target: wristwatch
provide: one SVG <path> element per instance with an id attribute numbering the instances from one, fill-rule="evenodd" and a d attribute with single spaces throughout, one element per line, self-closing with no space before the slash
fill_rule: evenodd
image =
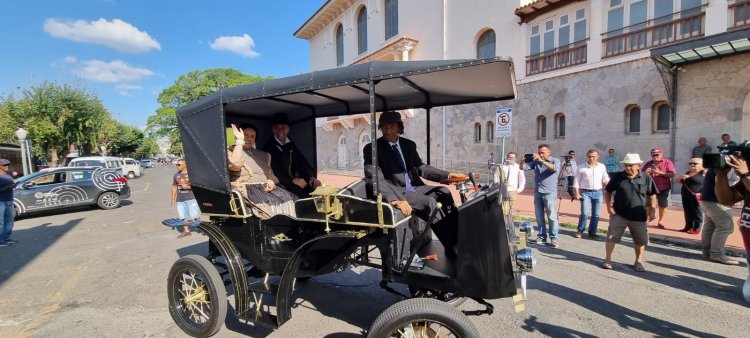
<path id="1" fill-rule="evenodd" d="M 747 173 L 738 174 L 738 177 L 741 178 L 750 177 L 750 172 L 745 172 Z"/>

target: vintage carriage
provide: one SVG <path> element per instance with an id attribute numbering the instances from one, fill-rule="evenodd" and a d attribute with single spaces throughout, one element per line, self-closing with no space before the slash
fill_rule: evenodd
<path id="1" fill-rule="evenodd" d="M 173 266 L 168 277 L 169 310 L 178 326 L 191 336 L 210 336 L 221 328 L 227 312 L 226 284 L 233 287 L 235 313 L 241 319 L 277 327 L 290 320 L 294 281 L 345 269 L 349 264 L 367 266 L 382 270 L 382 287 L 388 289 L 391 283 L 406 283 L 413 297 L 393 305 L 376 320 L 368 332 L 371 337 L 406 336 L 410 337 L 477 336 L 476 330 L 466 316 L 452 305 L 470 297 L 484 306 L 482 313 L 492 313 L 492 306 L 484 300 L 513 296 L 517 307 L 523 307 L 521 294 L 525 292 L 525 274 L 534 269 L 533 253 L 515 233 L 511 222 L 506 222 L 499 202 L 503 184 L 489 184 L 476 192 L 461 181 L 463 202 L 458 208 L 458 234 L 457 257 L 446 257 L 439 240 L 430 240 L 429 222 L 426 231 L 414 233 L 409 224 L 416 219 L 404 215 L 379 197 L 377 180 L 368 188 L 364 180 L 357 181 L 342 189 L 324 186 L 317 189 L 311 198 L 296 200 L 294 216 L 279 214 L 267 219 L 256 217 L 240 193 L 232 189 L 228 177 L 226 128 L 231 123 L 251 122 L 263 130 L 269 130 L 273 113 L 285 113 L 290 119 L 293 140 L 310 163 L 316 165 L 316 118 L 368 113 L 373 122 L 378 111 L 423 108 L 427 110 L 427 150 L 430 136 L 430 109 L 441 106 L 511 99 L 516 97 L 512 62 L 502 57 L 478 60 L 373 62 L 261 82 L 222 90 L 178 109 L 178 121 L 193 190 L 204 215 L 210 215 L 210 221 L 198 224 L 198 231 L 209 237 L 209 253 L 207 257 L 192 255 L 180 258 Z M 371 123 L 372 140 L 377 139 L 375 123 Z M 436 260 L 423 259 L 429 254 L 437 254 Z M 375 150 L 372 163 L 378 163 Z"/>

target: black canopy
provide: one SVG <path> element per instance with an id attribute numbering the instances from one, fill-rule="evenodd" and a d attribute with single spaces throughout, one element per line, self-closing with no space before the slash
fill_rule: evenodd
<path id="1" fill-rule="evenodd" d="M 290 118 L 292 131 L 290 137 L 315 167 L 315 118 L 365 113 L 370 112 L 369 95 L 369 82 L 373 80 L 375 91 L 375 111 L 433 107 L 510 99 L 515 98 L 515 84 L 512 60 L 498 57 L 478 60 L 461 60 L 373 62 L 304 74 L 225 89 L 177 109 L 178 124 L 190 173 L 191 185 L 220 193 L 226 193 L 230 190 L 228 175 L 225 130 L 229 123 L 251 121 L 258 126 L 259 139 L 263 139 L 263 134 L 270 135 L 270 119 L 274 113 L 285 113 Z"/>

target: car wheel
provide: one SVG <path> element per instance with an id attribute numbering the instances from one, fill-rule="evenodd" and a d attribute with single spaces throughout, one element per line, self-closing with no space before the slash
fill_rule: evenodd
<path id="1" fill-rule="evenodd" d="M 135 176 L 134 172 L 128 172 L 126 176 L 128 179 L 132 179 L 136 177 Z"/>
<path id="2" fill-rule="evenodd" d="M 168 278 L 168 308 L 171 316 L 176 324 L 187 334 L 194 337 L 209 337 L 218 332 L 226 319 L 227 307 L 227 300 L 226 289 L 223 281 L 217 270 L 210 261 L 200 255 L 188 255 L 176 261 L 170 270 Z"/>
<path id="3" fill-rule="evenodd" d="M 388 308 L 376 318 L 368 333 L 368 337 L 376 338 L 387 337 L 450 337 L 467 338 L 480 337 L 479 333 L 468 317 L 454 307 L 444 302 L 434 299 L 414 298 L 399 302 Z"/>
<path id="4" fill-rule="evenodd" d="M 101 209 L 107 210 L 117 208 L 121 202 L 120 197 L 117 193 L 111 192 L 105 192 L 98 197 L 97 204 Z"/>

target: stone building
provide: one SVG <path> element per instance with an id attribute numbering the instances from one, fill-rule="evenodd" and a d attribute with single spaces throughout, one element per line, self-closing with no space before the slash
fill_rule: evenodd
<path id="1" fill-rule="evenodd" d="M 549 143 L 557 156 L 575 149 L 581 162 L 586 150 L 615 148 L 618 154 L 635 151 L 647 159 L 649 149 L 658 145 L 680 170 L 686 170 L 690 151 L 700 136 L 708 137 L 711 146 L 719 145 L 721 133 L 728 133 L 737 141 L 750 138 L 750 53 L 750 0 L 537 0 L 505 1 L 478 0 L 445 1 L 423 0 L 328 0 L 295 32 L 295 36 L 309 41 L 312 71 L 377 60 L 383 61 L 478 58 L 496 56 L 513 57 L 518 90 L 516 100 L 438 108 L 431 110 L 431 163 L 449 169 L 481 169 L 485 164 L 490 152 L 501 153 L 501 140 L 493 137 L 495 110 L 507 107 L 513 108 L 513 132 L 504 150 L 525 153 L 535 151 L 538 144 Z M 369 115 L 319 121 L 319 167 L 323 170 L 361 171 L 361 148 L 369 139 Z M 425 111 L 416 109 L 401 112 L 406 119 L 407 136 L 416 141 L 425 141 Z"/>

